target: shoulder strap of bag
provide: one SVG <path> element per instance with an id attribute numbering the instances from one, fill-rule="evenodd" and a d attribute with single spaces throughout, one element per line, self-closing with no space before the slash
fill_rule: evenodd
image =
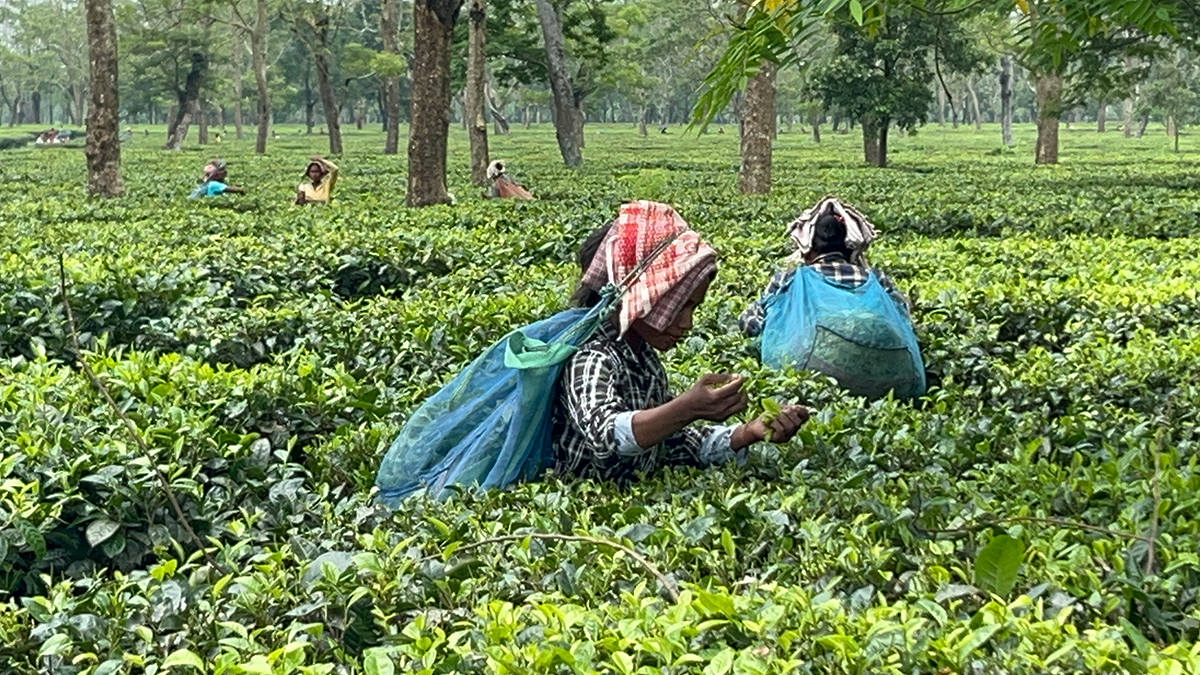
<path id="1" fill-rule="evenodd" d="M 621 295 L 628 291 L 633 284 L 674 241 L 679 236 L 680 232 L 676 232 L 661 242 L 628 273 L 618 286 Z"/>

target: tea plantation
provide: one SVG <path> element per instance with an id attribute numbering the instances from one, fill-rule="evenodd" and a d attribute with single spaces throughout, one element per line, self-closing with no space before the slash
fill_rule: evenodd
<path id="1" fill-rule="evenodd" d="M 248 141 L 164 153 L 159 136 L 136 136 L 123 153 L 128 196 L 107 203 L 84 200 L 81 150 L 28 147 L 0 152 L 0 672 L 22 673 L 658 673 L 1179 673 L 1200 671 L 1200 419 L 1200 165 L 1194 150 L 1175 156 L 1160 131 L 1139 139 L 1064 130 L 1062 166 L 1032 166 L 1032 128 L 1019 129 L 1016 153 L 997 153 L 999 130 L 929 129 L 894 141 L 893 169 L 861 167 L 858 135 L 829 135 L 817 146 L 798 130 L 778 137 L 773 195 L 749 199 L 736 194 L 737 134 L 638 136 L 631 127 L 589 126 L 583 170 L 563 170 L 549 125 L 491 138 L 492 151 L 540 199 L 529 203 L 490 203 L 468 184 L 465 134 L 455 128 L 451 151 L 453 206 L 406 210 L 404 158 L 379 156 L 381 133 L 349 135 L 335 205 L 323 209 L 289 205 L 307 158 L 323 142 L 290 129 L 259 158 Z M 755 399 L 800 400 L 817 413 L 790 445 L 758 449 L 745 467 L 663 471 L 629 488 L 555 478 L 436 503 L 415 496 L 394 513 L 375 504 L 371 491 L 376 465 L 410 410 L 482 349 L 512 328 L 562 309 L 576 279 L 575 247 L 631 198 L 667 200 L 720 250 L 722 270 L 687 342 L 664 357 L 677 387 L 709 371 L 746 373 Z M 829 192 L 861 208 L 884 233 L 872 256 L 910 295 L 932 387 L 920 404 L 853 399 L 811 374 L 772 374 L 756 365 L 756 346 L 736 332 L 736 318 L 789 251 L 782 231 L 795 214 Z M 184 199 L 209 155 L 223 156 L 247 194 L 201 203 Z M 73 351 L 60 288 L 59 256 L 85 359 L 146 444 L 146 454 L 83 371 Z M 583 539 L 497 538 L 530 533 L 569 535 Z"/>

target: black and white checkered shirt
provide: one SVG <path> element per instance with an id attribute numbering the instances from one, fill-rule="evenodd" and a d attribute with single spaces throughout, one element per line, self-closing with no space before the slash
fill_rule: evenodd
<path id="1" fill-rule="evenodd" d="M 834 252 L 820 255 L 809 265 L 835 284 L 852 288 L 856 288 L 867 281 L 872 271 L 876 273 L 882 286 L 896 300 L 907 308 L 911 302 L 895 286 L 889 277 L 881 271 L 848 262 L 841 253 Z M 763 329 L 766 316 L 766 300 L 780 290 L 788 285 L 795 273 L 796 269 L 780 270 L 772 277 L 761 298 L 744 311 L 739 318 L 739 326 L 743 333 L 751 337 L 760 335 Z"/>
<path id="2" fill-rule="evenodd" d="M 634 477 L 637 472 L 650 472 L 668 465 L 706 466 L 738 457 L 728 446 L 732 427 L 717 426 L 689 427 L 654 447 L 643 449 L 633 442 L 631 420 L 633 413 L 669 403 L 666 372 L 653 348 L 643 342 L 635 346 L 617 336 L 617 328 L 609 321 L 604 321 L 593 337 L 569 361 L 562 376 L 559 399 L 555 408 L 555 467 L 557 472 L 567 475 L 624 482 Z"/>

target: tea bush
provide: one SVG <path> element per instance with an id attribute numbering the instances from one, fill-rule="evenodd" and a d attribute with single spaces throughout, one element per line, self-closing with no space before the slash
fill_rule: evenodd
<path id="1" fill-rule="evenodd" d="M 138 137 L 124 151 L 127 197 L 96 203 L 82 196 L 83 154 L 69 148 L 5 150 L 0 205 L 0 659 L 6 673 L 442 673 L 1175 673 L 1200 671 L 1198 405 L 1200 401 L 1200 188 L 1195 161 L 1165 153 L 1166 140 L 1064 131 L 1063 166 L 1032 168 L 1026 153 L 995 154 L 990 134 L 934 129 L 896 140 L 892 170 L 860 167 L 854 137 L 828 134 L 820 147 L 798 134 L 780 135 L 771 197 L 736 195 L 737 142 L 731 135 L 638 137 L 632 129 L 590 125 L 584 168 L 564 171 L 547 126 L 492 139 L 493 150 L 540 199 L 529 203 L 489 203 L 467 184 L 465 135 L 455 130 L 450 166 L 455 205 L 413 211 L 403 208 L 404 159 L 378 155 L 379 134 L 350 132 L 332 208 L 290 207 L 290 193 L 317 141 L 288 130 L 263 158 L 239 141 L 218 148 L 247 194 L 203 203 L 183 199 L 212 147 L 167 154 Z M 554 477 L 488 494 L 467 490 L 442 503 L 413 497 L 393 514 L 375 503 L 370 491 L 378 461 L 410 410 L 481 350 L 509 330 L 562 308 L 576 278 L 576 245 L 632 197 L 667 200 L 720 250 L 722 269 L 689 339 L 665 357 L 677 387 L 713 370 L 744 372 L 753 396 L 806 402 L 815 416 L 790 445 L 757 449 L 746 466 L 667 470 L 626 488 Z M 735 321 L 789 251 L 783 228 L 798 212 L 829 192 L 862 208 L 884 234 L 871 255 L 910 294 L 932 388 L 919 404 L 847 397 L 823 377 L 763 370 Z M 144 454 L 82 371 L 70 344 L 59 286 L 60 254 L 87 360 L 151 450 Z M 547 540 L 529 533 L 599 538 L 629 547 L 666 576 L 679 600 L 626 551 L 575 539 Z M 980 553 L 988 545 L 1020 560 L 1010 575 Z M 160 472 L 179 501 L 177 511 L 160 484 Z"/>

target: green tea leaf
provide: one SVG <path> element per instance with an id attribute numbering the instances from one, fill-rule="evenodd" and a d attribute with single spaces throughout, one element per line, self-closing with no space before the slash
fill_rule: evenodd
<path id="1" fill-rule="evenodd" d="M 372 648 L 365 651 L 363 662 L 363 667 L 366 675 L 394 675 L 394 664 L 386 648 Z"/>
<path id="2" fill-rule="evenodd" d="M 1007 597 L 1014 587 L 1021 562 L 1025 551 L 1024 544 L 1019 540 L 1007 535 L 999 535 L 991 540 L 988 545 L 981 550 L 976 557 L 974 581 L 977 587 L 1003 597 Z"/>
<path id="3" fill-rule="evenodd" d="M 86 537 L 89 544 L 93 547 L 99 546 L 109 539 L 121 528 L 120 524 L 105 518 L 101 518 L 90 523 L 86 529 Z"/>
<path id="4" fill-rule="evenodd" d="M 205 670 L 205 665 L 202 659 L 195 653 L 185 648 L 181 648 L 171 653 L 163 662 L 161 666 L 164 669 L 180 666 L 187 666 L 193 668 L 203 673 Z"/>
<path id="5" fill-rule="evenodd" d="M 984 645 L 1002 626 L 1001 624 L 989 624 L 981 627 L 975 630 L 964 639 L 959 645 L 957 649 L 960 663 L 965 663 L 970 656 L 978 649 Z"/>

